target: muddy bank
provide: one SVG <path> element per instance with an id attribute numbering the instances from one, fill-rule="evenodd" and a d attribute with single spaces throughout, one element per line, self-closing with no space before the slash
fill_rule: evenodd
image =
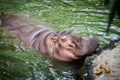
<path id="1" fill-rule="evenodd" d="M 93 69 L 93 74 L 94 80 L 120 80 L 120 40 L 116 40 L 118 41 L 115 41 L 111 43 L 110 44 L 110 45 L 105 48 L 107 50 L 102 50 L 102 51 L 99 56 L 98 56 L 92 61 L 93 65 L 92 63 Z"/>

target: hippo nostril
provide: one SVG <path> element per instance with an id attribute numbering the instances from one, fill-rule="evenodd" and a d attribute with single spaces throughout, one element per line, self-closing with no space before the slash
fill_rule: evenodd
<path id="1" fill-rule="evenodd" d="M 74 47 L 72 45 L 68 45 L 70 47 Z"/>

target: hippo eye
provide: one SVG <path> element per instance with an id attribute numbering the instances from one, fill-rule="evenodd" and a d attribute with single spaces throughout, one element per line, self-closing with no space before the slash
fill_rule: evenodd
<path id="1" fill-rule="evenodd" d="M 64 42 L 68 41 L 67 40 L 67 38 L 68 37 L 65 36 L 61 37 L 61 41 Z"/>

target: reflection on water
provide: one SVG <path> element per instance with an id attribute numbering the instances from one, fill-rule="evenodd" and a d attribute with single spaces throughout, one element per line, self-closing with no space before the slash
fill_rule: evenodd
<path id="1" fill-rule="evenodd" d="M 21 0 L 23 1 L 15 0 L 1 0 L 0 3 L 0 10 L 1 12 L 10 13 L 15 13 L 23 15 L 27 15 L 32 16 L 41 20 L 45 22 L 49 25 L 58 30 L 72 30 L 78 33 L 78 35 L 91 34 L 95 35 L 96 36 L 100 39 L 100 48 L 104 46 L 110 42 L 111 40 L 119 38 L 120 30 L 120 25 L 119 20 L 115 19 L 113 25 L 111 26 L 110 33 L 109 35 L 106 35 L 105 30 L 107 25 L 108 11 L 109 10 L 104 9 L 103 3 L 98 0 L 90 1 L 92 0 L 75 0 L 77 1 L 71 0 Z M 32 50 L 26 49 L 23 44 L 19 43 L 19 41 L 15 40 L 15 38 L 10 35 L 0 28 L 0 79 L 7 80 L 14 80 L 18 79 L 27 80 L 87 80 L 88 78 L 92 80 L 92 76 L 88 73 L 92 70 L 89 68 L 90 62 L 96 55 L 94 55 L 86 59 L 85 63 L 81 68 L 81 64 L 79 61 L 75 63 L 67 63 L 53 60 L 53 59 L 46 57 L 42 55 L 38 55 L 37 53 Z"/>

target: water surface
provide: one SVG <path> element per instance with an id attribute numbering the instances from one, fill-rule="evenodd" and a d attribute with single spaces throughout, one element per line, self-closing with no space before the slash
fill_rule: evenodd
<path id="1" fill-rule="evenodd" d="M 117 18 L 117 16 L 114 20 L 114 22 L 111 27 L 109 35 L 106 35 L 106 32 L 105 32 L 107 24 L 108 16 L 109 11 L 103 5 L 104 3 L 99 1 L 99 0 L 52 0 L 6 0 L 0 0 L 0 12 L 2 12 L 12 14 L 26 15 L 34 17 L 41 20 L 45 22 L 53 28 L 60 31 L 65 30 L 74 31 L 78 33 L 78 35 L 92 34 L 96 36 L 100 41 L 100 45 L 99 49 L 106 45 L 112 40 L 116 39 L 120 37 L 120 22 Z M 96 55 L 91 56 L 86 59 L 85 64 L 81 67 L 80 68 L 81 64 L 80 62 L 72 63 L 68 63 L 57 61 L 51 58 L 40 55 L 36 52 L 34 50 L 30 50 L 28 49 L 14 37 L 1 28 L 0 29 L 0 80 L 82 80 L 91 79 L 91 75 L 87 72 L 91 71 L 91 69 L 89 69 L 90 62 Z"/>

